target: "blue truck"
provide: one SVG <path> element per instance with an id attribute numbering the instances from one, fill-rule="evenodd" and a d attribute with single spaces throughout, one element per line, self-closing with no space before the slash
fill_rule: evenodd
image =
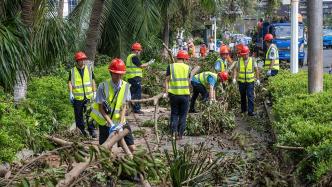
<path id="1" fill-rule="evenodd" d="M 256 38 L 256 46 L 258 49 L 259 54 L 263 56 L 263 58 L 265 57 L 266 47 L 263 41 L 263 37 L 266 33 L 270 33 L 274 35 L 273 43 L 278 47 L 279 51 L 279 59 L 283 61 L 290 62 L 290 58 L 291 36 L 291 22 L 281 23 L 277 22 L 279 23 L 263 24 L 263 27 L 260 32 Z M 304 35 L 304 25 L 303 23 L 299 23 L 299 33 L 298 46 L 299 50 L 298 55 L 299 61 L 299 65 L 302 66 L 305 58 L 304 41 L 305 40 Z"/>

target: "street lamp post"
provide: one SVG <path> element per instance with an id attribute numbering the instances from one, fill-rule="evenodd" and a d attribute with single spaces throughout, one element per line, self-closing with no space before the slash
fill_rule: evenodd
<path id="1" fill-rule="evenodd" d="M 298 12 L 299 0 L 292 0 L 291 5 L 292 12 L 291 15 L 291 35 L 292 33 L 291 42 L 291 64 L 290 68 L 292 73 L 298 73 Z"/>

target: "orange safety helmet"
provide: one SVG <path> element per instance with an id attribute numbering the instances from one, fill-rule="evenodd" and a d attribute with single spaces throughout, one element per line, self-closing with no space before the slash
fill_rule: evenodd
<path id="1" fill-rule="evenodd" d="M 264 36 L 264 41 L 269 41 L 273 40 L 273 35 L 269 33 Z"/>
<path id="2" fill-rule="evenodd" d="M 125 74 L 126 72 L 126 68 L 125 64 L 121 59 L 117 58 L 116 58 L 112 60 L 108 68 L 109 72 L 111 72 L 117 74 Z"/>
<path id="3" fill-rule="evenodd" d="M 239 44 L 235 46 L 237 54 L 241 55 L 240 54 L 242 49 L 245 45 L 241 43 L 242 44 Z"/>
<path id="4" fill-rule="evenodd" d="M 187 52 L 183 50 L 179 50 L 177 55 L 177 59 L 183 59 L 188 60 L 189 58 L 189 56 Z"/>
<path id="5" fill-rule="evenodd" d="M 225 45 L 223 45 L 220 49 L 220 54 L 229 54 L 229 50 L 227 46 Z"/>
<path id="6" fill-rule="evenodd" d="M 132 44 L 131 49 L 134 50 L 141 51 L 142 49 L 142 47 L 140 43 L 136 42 L 137 43 Z"/>
<path id="7" fill-rule="evenodd" d="M 243 56 L 248 55 L 250 51 L 248 47 L 249 46 L 243 46 L 241 50 L 240 55 Z"/>
<path id="8" fill-rule="evenodd" d="M 75 55 L 75 59 L 76 61 L 85 60 L 87 59 L 87 57 L 85 53 L 81 51 L 77 52 Z"/>
<path id="9" fill-rule="evenodd" d="M 218 77 L 221 79 L 219 80 L 226 81 L 227 81 L 229 76 L 228 73 L 229 72 L 224 71 L 223 72 L 219 72 L 218 75 Z"/>

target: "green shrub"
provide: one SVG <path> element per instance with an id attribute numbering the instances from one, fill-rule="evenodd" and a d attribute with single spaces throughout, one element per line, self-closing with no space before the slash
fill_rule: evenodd
<path id="1" fill-rule="evenodd" d="M 58 130 L 62 130 L 66 128 L 73 123 L 74 119 L 74 113 L 72 105 L 69 101 L 66 76 L 65 77 L 51 76 L 45 76 L 39 78 L 35 77 L 31 79 L 28 89 L 28 95 L 27 95 L 29 107 L 31 108 L 31 112 L 33 116 L 37 119 L 39 124 L 38 127 L 41 132 L 45 132 L 50 133 L 54 132 Z"/>
<path id="2" fill-rule="evenodd" d="M 94 68 L 95 80 L 98 88 L 98 84 L 99 84 L 104 81 L 111 78 L 110 75 L 109 71 L 108 70 L 108 64 L 104 64 L 106 65 L 99 66 Z"/>
<path id="3" fill-rule="evenodd" d="M 197 45 L 195 46 L 200 45 L 204 43 L 203 38 L 199 37 L 197 38 L 195 38 L 193 43 L 195 44 L 193 45 Z"/>
<path id="4" fill-rule="evenodd" d="M 98 56 L 97 54 L 94 62 L 94 65 L 97 66 L 107 65 L 111 62 L 112 58 L 110 56 L 106 55 L 99 54 Z"/>
<path id="5" fill-rule="evenodd" d="M 269 79 L 269 90 L 275 102 L 274 103 L 273 109 L 275 117 L 274 127 L 277 131 L 278 143 L 285 145 L 305 147 L 306 153 L 289 153 L 290 157 L 297 161 L 301 161 L 298 169 L 299 175 L 303 177 L 310 182 L 316 182 L 328 172 L 332 169 L 332 111 L 332 76 L 325 74 L 324 77 L 324 92 L 315 94 L 308 94 L 308 76 L 307 72 L 303 71 L 297 74 L 292 74 L 288 71 L 281 71 L 278 75 Z"/>

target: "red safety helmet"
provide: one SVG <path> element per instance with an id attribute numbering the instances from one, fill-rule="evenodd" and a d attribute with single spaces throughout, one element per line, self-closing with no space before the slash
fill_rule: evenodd
<path id="1" fill-rule="evenodd" d="M 111 72 L 117 74 L 125 74 L 126 72 L 126 67 L 124 63 L 121 59 L 117 58 L 116 58 L 112 60 L 108 68 L 109 72 Z"/>
<path id="2" fill-rule="evenodd" d="M 269 41 L 273 40 L 273 35 L 268 33 L 268 35 L 267 33 L 264 37 L 264 41 Z"/>
<path id="3" fill-rule="evenodd" d="M 187 52 L 183 50 L 179 50 L 177 55 L 177 59 L 183 59 L 188 60 L 189 58 L 189 56 Z"/>
<path id="4" fill-rule="evenodd" d="M 87 59 L 87 57 L 85 53 L 81 51 L 80 51 L 76 53 L 75 56 L 75 60 L 78 61 Z"/>
<path id="5" fill-rule="evenodd" d="M 134 50 L 141 51 L 142 49 L 142 47 L 140 43 L 136 42 L 137 43 L 132 44 L 131 49 Z"/>
<path id="6" fill-rule="evenodd" d="M 229 54 L 229 50 L 227 46 L 225 45 L 223 45 L 220 49 L 220 54 Z"/>
<path id="7" fill-rule="evenodd" d="M 229 76 L 228 73 L 229 72 L 224 71 L 223 72 L 219 72 L 218 75 L 218 77 L 221 79 L 219 80 L 226 81 L 227 81 Z"/>
<path id="8" fill-rule="evenodd" d="M 243 46 L 241 50 L 240 55 L 243 56 L 248 55 L 250 51 L 248 47 L 249 46 Z"/>

